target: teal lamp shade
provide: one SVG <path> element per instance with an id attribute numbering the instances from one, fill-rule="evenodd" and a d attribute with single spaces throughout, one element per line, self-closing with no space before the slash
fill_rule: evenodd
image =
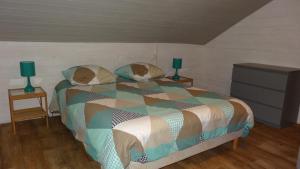
<path id="1" fill-rule="evenodd" d="M 21 61 L 20 64 L 20 73 L 22 77 L 27 77 L 27 85 L 24 89 L 25 92 L 33 92 L 35 90 L 34 87 L 33 88 L 30 81 L 30 77 L 32 76 L 35 76 L 35 65 L 33 61 Z"/>
<path id="2" fill-rule="evenodd" d="M 180 58 L 173 58 L 173 63 L 172 67 L 176 70 L 175 75 L 171 78 L 174 80 L 179 80 L 180 78 L 180 76 L 178 74 L 178 69 L 181 69 L 182 67 L 182 59 Z"/>
<path id="3" fill-rule="evenodd" d="M 24 77 L 28 77 L 35 76 L 35 65 L 33 61 L 22 61 L 20 62 L 20 66 L 21 76 Z"/>
<path id="4" fill-rule="evenodd" d="M 173 68 L 177 69 L 181 69 L 182 67 L 182 59 L 180 58 L 173 58 Z"/>

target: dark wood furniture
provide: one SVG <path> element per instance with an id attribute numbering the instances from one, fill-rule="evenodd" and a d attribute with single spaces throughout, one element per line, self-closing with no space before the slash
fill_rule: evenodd
<path id="1" fill-rule="evenodd" d="M 270 125 L 274 127 L 284 127 L 291 123 L 296 123 L 298 118 L 299 107 L 300 101 L 300 69 L 296 68 L 292 68 L 252 63 L 244 63 L 242 64 L 234 64 L 232 77 L 231 90 L 231 96 L 239 98 L 245 101 L 252 108 L 256 120 Z"/>
<path id="2" fill-rule="evenodd" d="M 47 127 L 48 127 L 48 112 L 47 93 L 40 87 L 35 87 L 35 91 L 30 93 L 26 93 L 25 94 L 24 89 L 8 89 L 9 104 L 10 108 L 11 121 L 13 129 L 14 134 L 16 134 L 16 128 L 15 123 L 21 121 L 29 120 L 39 118 L 45 118 Z M 28 99 L 32 99 L 36 97 L 39 101 L 39 105 L 38 107 L 28 108 L 16 110 L 14 107 L 14 101 Z"/>
<path id="3" fill-rule="evenodd" d="M 189 83 L 191 87 L 192 85 L 193 87 L 193 78 L 186 77 L 184 76 L 180 76 L 180 79 L 175 81 L 183 84 Z M 172 77 L 173 76 L 169 76 L 166 78 L 173 80 Z"/>

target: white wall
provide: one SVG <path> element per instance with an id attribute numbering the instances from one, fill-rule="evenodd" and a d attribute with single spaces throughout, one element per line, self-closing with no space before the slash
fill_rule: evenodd
<path id="1" fill-rule="evenodd" d="M 204 53 L 203 76 L 203 80 L 201 85 L 215 91 L 225 94 L 229 94 L 231 81 L 232 67 L 234 63 L 253 62 L 295 67 L 300 67 L 300 0 L 274 0 L 242 21 L 240 22 L 212 41 L 205 46 Z M 300 124 L 300 115 L 298 120 Z"/>
<path id="2" fill-rule="evenodd" d="M 195 78 L 195 85 L 199 84 L 199 64 L 194 60 L 197 60 L 202 52 L 201 46 L 197 45 L 173 44 L 159 44 L 127 43 L 49 43 L 27 42 L 0 42 L 0 56 L 1 60 L 0 65 L 0 95 L 3 97 L 0 97 L 0 123 L 10 122 L 10 118 L 8 106 L 7 89 L 14 87 L 15 79 L 20 79 L 19 70 L 19 61 L 24 60 L 34 60 L 36 65 L 36 81 L 43 80 L 40 84 L 47 91 L 49 99 L 50 99 L 54 87 L 62 78 L 61 71 L 71 66 L 82 64 L 97 64 L 105 67 L 112 71 L 119 66 L 138 61 L 142 61 L 157 64 L 167 72 L 172 73 L 173 71 L 171 67 L 172 57 L 179 56 L 183 58 L 183 68 L 180 74 L 185 74 Z"/>
<path id="3" fill-rule="evenodd" d="M 3 60 L 0 63 L 0 96 L 0 105 L 1 109 L 0 114 L 0 123 L 9 121 L 8 101 L 6 97 L 10 79 L 19 78 L 19 60 L 35 60 L 37 68 L 37 76 L 43 79 L 41 84 L 47 91 L 50 97 L 54 86 L 62 77 L 60 72 L 70 66 L 81 64 L 90 64 L 90 63 L 102 65 L 112 70 L 121 65 L 135 61 L 144 61 L 156 63 L 167 72 L 172 71 L 171 66 L 171 60 L 173 56 L 180 56 L 184 58 L 184 68 L 181 73 L 195 78 L 195 86 L 204 87 L 222 94 L 228 95 L 230 90 L 232 67 L 233 63 L 251 62 L 255 62 L 278 65 L 300 67 L 300 0 L 275 0 L 270 3 L 231 28 L 205 46 L 194 45 L 174 44 L 112 43 L 44 43 L 0 42 L 0 58 Z M 298 120 L 300 124 L 300 115 Z"/>

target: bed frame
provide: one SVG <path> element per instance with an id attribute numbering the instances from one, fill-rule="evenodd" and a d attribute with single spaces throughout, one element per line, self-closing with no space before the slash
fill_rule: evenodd
<path id="1" fill-rule="evenodd" d="M 198 154 L 207 150 L 211 149 L 228 142 L 233 141 L 233 150 L 236 150 L 238 146 L 238 141 L 240 136 L 241 138 L 242 134 L 242 130 L 238 130 L 240 131 L 235 132 L 219 137 L 205 141 L 191 147 L 184 150 L 180 151 L 174 153 L 169 156 L 163 158 L 156 161 L 154 161 L 143 164 L 136 162 L 131 162 L 129 166 L 125 169 L 158 169 L 185 159 L 194 155 Z"/>

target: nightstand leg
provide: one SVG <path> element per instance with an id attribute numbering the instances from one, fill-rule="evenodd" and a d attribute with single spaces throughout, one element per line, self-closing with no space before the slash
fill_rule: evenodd
<path id="1" fill-rule="evenodd" d="M 13 134 L 15 135 L 16 133 L 16 129 L 15 122 L 14 121 L 10 122 L 12 123 Z"/>
<path id="2" fill-rule="evenodd" d="M 45 109 L 47 114 L 46 119 L 46 123 L 48 129 L 49 127 L 48 114 L 48 108 L 47 95 L 45 97 Z"/>
<path id="3" fill-rule="evenodd" d="M 39 98 L 39 103 L 42 108 L 43 106 L 42 97 Z"/>
<path id="4" fill-rule="evenodd" d="M 11 119 L 11 123 L 14 136 L 16 134 L 16 130 L 14 118 L 13 111 L 14 113 L 14 108 L 13 104 L 14 104 L 13 100 L 9 97 L 9 104 Z"/>

